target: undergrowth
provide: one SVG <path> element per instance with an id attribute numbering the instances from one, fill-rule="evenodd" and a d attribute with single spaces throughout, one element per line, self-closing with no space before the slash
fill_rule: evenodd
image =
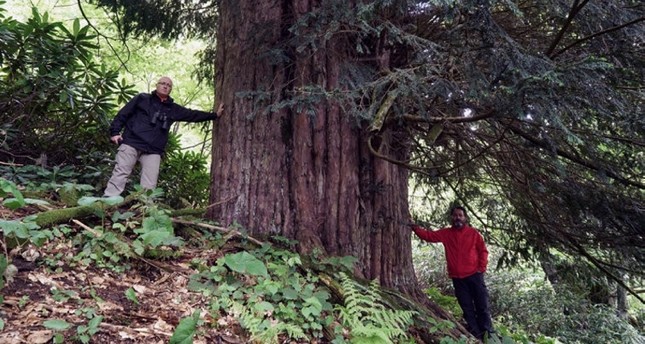
<path id="1" fill-rule="evenodd" d="M 91 207 L 97 223 L 91 227 L 82 223 L 72 226 L 65 224 L 40 228 L 34 215 L 16 219 L 0 219 L 1 238 L 4 254 L 0 254 L 0 290 L 14 275 L 10 251 L 31 246 L 40 247 L 54 243 L 60 249 L 59 253 L 41 256 L 38 263 L 57 273 L 62 267 L 93 266 L 119 272 L 126 271 L 136 259 L 165 259 L 183 254 L 181 248 L 187 245 L 214 252 L 213 259 L 195 258 L 191 266 L 198 271 L 190 277 L 189 288 L 206 296 L 209 300 L 208 311 L 212 319 L 235 318 L 254 343 L 280 343 L 290 340 L 298 342 L 328 341 L 334 343 L 414 343 L 417 338 L 411 335 L 411 329 L 421 317 L 429 333 L 437 333 L 442 344 L 467 343 L 467 338 L 454 339 L 440 334 L 456 325 L 441 322 L 414 311 L 393 308 L 389 303 L 384 303 L 383 294 L 377 282 L 361 283 L 350 277 L 355 257 L 333 257 L 326 260 L 316 256 L 304 257 L 290 250 L 296 243 L 285 238 L 275 237 L 261 246 L 250 242 L 242 232 L 231 246 L 231 235 L 196 230 L 187 239 L 176 233 L 169 210 L 164 209 L 157 201 L 163 194 L 158 190 L 140 192 L 133 203 L 126 208 L 113 206 L 123 202 L 123 198 L 100 198 L 85 196 L 85 185 L 62 184 L 75 191 L 77 207 Z M 44 325 L 56 332 L 56 342 L 89 342 L 103 319 L 92 309 L 84 309 L 87 323 L 74 325 L 53 318 Z M 507 325 L 497 322 L 496 326 L 502 338 L 491 338 L 487 343 L 554 343 L 554 340 L 516 326 L 522 322 L 518 316 L 509 321 L 510 311 L 505 316 Z M 5 179 L 0 178 L 0 198 L 4 207 L 14 210 L 31 206 L 55 208 L 47 199 L 24 197 L 23 192 L 30 192 Z M 204 327 L 217 326 L 217 321 L 206 322 L 204 317 L 197 312 L 179 321 L 171 342 L 186 343 Z M 575 321 L 585 321 L 590 327 L 608 323 L 606 314 L 596 309 L 597 316 L 560 318 L 560 323 L 550 322 L 551 331 L 570 329 L 560 335 L 571 338 L 575 335 Z M 437 288 L 428 288 L 429 296 L 458 317 L 458 308 L 453 298 L 441 294 Z M 612 334 L 595 332 L 584 340 L 611 338 Z M 71 298 L 65 291 L 54 291 L 56 298 Z M 521 309 L 529 309 L 534 302 L 527 298 Z M 64 332 L 68 337 L 72 326 L 76 326 L 73 338 L 63 338 Z M 132 292 L 125 296 L 136 303 L 136 295 Z M 533 315 L 538 320 L 537 312 L 525 312 L 525 316 Z M 617 329 L 614 322 L 605 329 Z M 0 329 L 5 326 L 0 318 Z"/>
<path id="2" fill-rule="evenodd" d="M 60 272 L 63 267 L 91 266 L 108 269 L 118 273 L 130 268 L 136 259 L 162 258 L 181 254 L 181 248 L 187 244 L 218 252 L 228 251 L 213 261 L 194 259 L 191 265 L 198 271 L 190 279 L 189 288 L 208 297 L 210 315 L 215 319 L 234 316 L 255 343 L 277 343 L 290 339 L 308 342 L 325 338 L 336 343 L 398 343 L 413 342 L 406 334 L 416 312 L 392 310 L 379 302 L 379 286 L 375 281 L 365 287 L 350 278 L 348 274 L 336 274 L 341 271 L 351 271 L 355 262 L 354 257 L 333 257 L 326 259 L 315 257 L 302 257 L 288 249 L 297 243 L 277 236 L 262 246 L 251 244 L 243 236 L 238 239 L 243 248 L 230 252 L 230 237 L 208 232 L 196 232 L 201 239 L 188 238 L 188 241 L 176 234 L 169 213 L 156 202 L 163 195 L 157 190 L 139 193 L 135 201 L 126 208 L 119 206 L 125 200 L 121 197 L 103 198 L 86 196 L 83 185 L 76 190 L 76 207 L 90 208 L 96 220 L 93 226 L 80 222 L 73 226 L 65 224 L 39 228 L 38 214 L 16 219 L 1 219 L 0 225 L 5 253 L 0 256 L 0 288 L 12 266 L 9 249 L 26 249 L 31 245 L 45 249 L 46 245 L 54 243 L 62 252 L 41 257 L 38 262 L 54 272 Z M 0 178 L 0 195 L 6 208 L 15 209 L 38 205 L 55 212 L 58 201 L 24 197 L 22 191 L 12 182 Z M 63 337 L 74 325 L 58 319 L 51 319 L 43 325 L 56 332 L 55 341 L 60 342 L 69 340 L 86 342 L 95 333 L 102 318 L 90 311 L 87 324 L 77 325 L 75 338 Z M 201 326 L 207 326 L 198 313 L 181 320 L 173 338 L 192 338 Z M 57 291 L 55 298 L 70 299 L 64 291 Z M 136 303 L 136 294 L 126 292 L 126 298 Z M 340 287 L 332 292 L 333 280 L 341 280 Z M 40 184 L 37 189 L 55 191 Z M 346 295 L 341 299 L 334 295 Z"/>

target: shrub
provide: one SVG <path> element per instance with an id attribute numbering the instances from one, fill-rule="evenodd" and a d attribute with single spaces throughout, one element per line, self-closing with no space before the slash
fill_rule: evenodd
<path id="1" fill-rule="evenodd" d="M 197 153 L 189 151 L 180 151 L 171 147 L 162 163 L 159 178 L 159 187 L 165 191 L 166 195 L 166 203 L 176 208 L 184 206 L 204 206 L 208 203 L 210 176 L 207 167 L 207 156 Z M 177 140 L 173 134 L 171 141 Z"/>
<path id="2" fill-rule="evenodd" d="M 96 37 L 88 26 L 82 26 L 77 18 L 70 29 L 60 22 L 51 22 L 47 14 L 42 14 L 34 7 L 31 16 L 26 22 L 19 22 L 10 17 L 4 17 L 4 9 L 0 6 L 0 123 L 4 123 L 0 131 L 0 160 L 24 163 L 34 163 L 37 159 L 42 166 L 74 162 L 70 157 L 76 157 L 94 147 L 100 147 L 104 151 L 110 151 L 107 137 L 108 115 L 114 112 L 118 103 L 132 96 L 131 86 L 118 79 L 118 71 L 108 69 L 97 63 L 93 52 L 96 48 Z M 106 137 L 97 143 L 96 137 Z"/>
<path id="3" fill-rule="evenodd" d="M 644 339 L 633 326 L 618 317 L 615 310 L 608 306 L 600 304 L 593 304 L 580 295 L 576 294 L 565 288 L 555 290 L 542 278 L 537 274 L 522 273 L 516 270 L 510 273 L 495 273 L 489 279 L 489 287 L 491 294 L 491 304 L 496 321 L 502 322 L 507 326 L 525 331 L 534 339 L 544 335 L 557 338 L 561 341 L 567 343 L 609 343 L 634 344 L 641 343 Z"/>

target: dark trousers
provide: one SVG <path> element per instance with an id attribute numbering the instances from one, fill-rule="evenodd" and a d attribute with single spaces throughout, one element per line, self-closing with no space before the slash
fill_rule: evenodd
<path id="1" fill-rule="evenodd" d="M 455 295 L 462 310 L 464 318 L 467 324 L 467 328 L 472 335 L 483 341 L 485 333 L 491 333 L 493 330 L 488 300 L 488 292 L 484 280 L 484 273 L 476 273 L 465 278 L 452 278 L 455 291 Z"/>

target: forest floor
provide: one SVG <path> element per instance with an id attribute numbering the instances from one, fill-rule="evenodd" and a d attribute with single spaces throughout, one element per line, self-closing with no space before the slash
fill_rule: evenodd
<path id="1" fill-rule="evenodd" d="M 71 243 L 55 241 L 42 247 L 27 245 L 9 252 L 10 262 L 18 269 L 14 276 L 6 276 L 6 285 L 0 292 L 4 299 L 0 309 L 0 317 L 4 322 L 4 327 L 0 333 L 0 343 L 53 343 L 56 335 L 64 337 L 64 343 L 81 343 L 81 334 L 96 331 L 91 337 L 90 343 L 168 343 L 181 319 L 190 316 L 198 309 L 201 313 L 201 320 L 209 324 L 200 327 L 193 339 L 193 343 L 243 343 L 247 341 L 236 320 L 226 316 L 213 320 L 208 311 L 208 299 L 200 293 L 190 291 L 187 287 L 189 277 L 197 271 L 189 266 L 193 258 L 217 259 L 218 251 L 182 249 L 178 257 L 161 260 L 140 259 L 129 262 L 130 268 L 120 274 L 109 269 L 79 264 L 73 267 L 62 263 L 61 256 L 75 254 Z M 14 211 L 0 207 L 0 218 L 8 220 L 22 217 L 38 210 L 29 207 Z M 61 330 L 44 324 L 52 320 L 62 320 L 70 326 Z M 100 316 L 103 320 L 93 329 L 89 320 Z"/>

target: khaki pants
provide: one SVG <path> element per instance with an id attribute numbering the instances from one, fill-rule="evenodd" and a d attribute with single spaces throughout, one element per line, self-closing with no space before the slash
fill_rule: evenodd
<path id="1" fill-rule="evenodd" d="M 158 178 L 161 158 L 160 154 L 145 154 L 130 146 L 125 144 L 121 144 L 116 155 L 116 164 L 111 177 L 104 192 L 104 196 L 114 196 L 119 195 L 124 191 L 128 178 L 132 172 L 137 161 L 141 163 L 141 170 L 140 183 L 143 189 L 153 189 L 156 187 Z"/>

